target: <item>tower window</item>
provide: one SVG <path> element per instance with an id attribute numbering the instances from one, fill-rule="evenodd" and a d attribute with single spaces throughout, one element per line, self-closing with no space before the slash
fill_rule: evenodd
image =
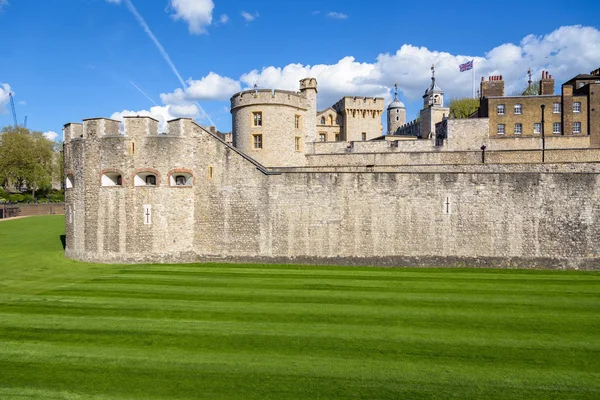
<path id="1" fill-rule="evenodd" d="M 396 121 L 399 121 L 399 116 L 396 116 Z"/>
<path id="2" fill-rule="evenodd" d="M 500 115 L 504 115 L 505 113 L 505 105 L 503 104 L 498 104 L 497 107 L 497 114 Z"/>
<path id="3" fill-rule="evenodd" d="M 253 145 L 254 149 L 262 149 L 263 147 L 263 139 L 262 134 L 257 134 L 253 135 Z"/>
<path id="4" fill-rule="evenodd" d="M 74 177 L 72 174 L 68 174 L 66 177 L 65 182 L 65 189 L 70 189 L 74 187 Z"/>
<path id="5" fill-rule="evenodd" d="M 497 130 L 497 134 L 500 135 L 506 134 L 505 133 L 505 124 L 498 124 Z"/>
<path id="6" fill-rule="evenodd" d="M 301 151 L 301 137 L 296 136 L 295 139 L 295 151 Z"/>
<path id="7" fill-rule="evenodd" d="M 182 175 L 179 175 L 175 176 L 175 182 L 176 186 L 184 186 L 186 183 L 186 177 Z"/>
<path id="8" fill-rule="evenodd" d="M 576 134 L 581 133 L 581 122 L 574 122 L 573 125 L 573 133 Z"/>
<path id="9" fill-rule="evenodd" d="M 262 126 L 262 112 L 254 112 L 252 113 L 253 119 L 253 126 L 258 127 L 258 126 Z"/>
<path id="10" fill-rule="evenodd" d="M 154 175 L 148 175 L 145 177 L 145 181 L 146 185 L 151 186 L 156 186 L 156 176 Z"/>
<path id="11" fill-rule="evenodd" d="M 321 125 L 325 125 L 325 117 L 323 116 L 320 121 Z"/>
<path id="12" fill-rule="evenodd" d="M 574 102 L 573 105 L 573 111 L 574 113 L 578 113 L 581 112 L 581 102 Z"/>
<path id="13" fill-rule="evenodd" d="M 361 139 L 362 141 L 366 141 L 366 132 L 362 132 L 361 135 Z"/>
<path id="14" fill-rule="evenodd" d="M 322 143 L 323 142 L 327 141 L 327 137 L 326 133 L 320 133 L 319 135 L 319 139 Z"/>
<path id="15" fill-rule="evenodd" d="M 295 120 L 294 124 L 296 129 L 299 129 L 301 126 L 301 119 L 300 115 L 295 115 Z"/>
<path id="16" fill-rule="evenodd" d="M 101 186 L 104 187 L 109 187 L 122 186 L 122 175 L 118 172 L 107 172 L 102 174 L 101 179 Z"/>

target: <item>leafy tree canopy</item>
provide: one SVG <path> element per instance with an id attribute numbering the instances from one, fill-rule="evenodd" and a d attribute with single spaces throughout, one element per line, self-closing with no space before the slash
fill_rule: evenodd
<path id="1" fill-rule="evenodd" d="M 480 105 L 479 99 L 467 98 L 462 98 L 460 99 L 456 98 L 451 100 L 449 104 L 450 112 L 450 117 L 460 119 L 467 118 L 477 111 Z"/>

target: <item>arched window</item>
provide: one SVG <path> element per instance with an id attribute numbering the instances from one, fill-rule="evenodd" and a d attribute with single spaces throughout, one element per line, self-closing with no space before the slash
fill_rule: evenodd
<path id="1" fill-rule="evenodd" d="M 333 125 L 333 117 L 331 114 L 329 117 L 329 125 Z"/>
<path id="2" fill-rule="evenodd" d="M 68 174 L 66 177 L 65 182 L 65 189 L 70 189 L 74 187 L 74 177 L 72 174 Z"/>
<path id="3" fill-rule="evenodd" d="M 169 172 L 169 186 L 174 187 L 191 187 L 193 184 L 193 176 L 190 170 L 183 170 L 180 169 Z"/>
<path id="4" fill-rule="evenodd" d="M 158 171 L 151 169 L 149 169 L 144 171 L 144 170 L 137 172 L 133 178 L 134 186 L 139 187 L 143 186 L 150 187 L 154 187 L 159 185 L 160 181 Z"/>
<path id="5" fill-rule="evenodd" d="M 339 125 L 339 117 L 336 117 L 335 123 L 338 125 Z"/>
<path id="6" fill-rule="evenodd" d="M 321 117 L 321 125 L 325 125 L 325 117 L 323 117 L 325 116 Z"/>
<path id="7" fill-rule="evenodd" d="M 114 171 L 106 171 L 108 172 L 104 172 L 101 176 L 101 186 L 104 187 L 109 187 L 122 186 L 122 176 L 120 172 Z"/>

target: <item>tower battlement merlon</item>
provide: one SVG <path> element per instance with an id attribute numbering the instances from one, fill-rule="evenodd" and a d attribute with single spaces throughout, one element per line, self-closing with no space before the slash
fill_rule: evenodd
<path id="1" fill-rule="evenodd" d="M 101 118 L 91 118 L 83 119 L 83 130 L 82 134 L 84 139 L 93 139 L 106 136 L 120 136 L 120 121 L 107 118 L 99 117 Z"/>
<path id="2" fill-rule="evenodd" d="M 231 106 L 231 111 L 237 108 L 241 107 L 264 104 L 275 104 L 299 108 L 304 110 L 308 108 L 308 102 L 304 93 L 274 89 L 256 89 L 252 90 L 246 90 L 235 94 L 230 98 Z"/>
<path id="3" fill-rule="evenodd" d="M 133 139 L 136 138 L 146 136 L 154 136 L 158 135 L 158 125 L 159 121 L 149 116 L 125 116 L 123 120 L 124 128 L 124 135 Z"/>
<path id="4" fill-rule="evenodd" d="M 84 124 L 80 123 L 71 122 L 64 125 L 63 130 L 63 143 L 67 143 L 74 139 L 78 139 L 83 138 L 83 125 Z"/>
<path id="5" fill-rule="evenodd" d="M 383 111 L 385 106 L 385 99 L 382 97 L 372 97 L 350 96 L 345 96 L 337 102 L 335 104 L 333 107 L 336 111 L 340 112 L 344 109 L 348 109 L 375 110 Z"/>

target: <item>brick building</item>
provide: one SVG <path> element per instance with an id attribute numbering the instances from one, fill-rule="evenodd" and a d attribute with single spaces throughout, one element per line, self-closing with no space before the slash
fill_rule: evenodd
<path id="1" fill-rule="evenodd" d="M 600 146 L 600 68 L 588 74 L 580 74 L 567 81 L 562 85 L 560 94 L 555 94 L 555 81 L 547 71 L 542 71 L 539 94 L 535 95 L 511 96 L 505 96 L 502 76 L 490 76 L 487 81 L 482 78 L 480 86 L 480 106 L 477 117 L 482 118 L 489 118 L 490 137 L 528 137 L 541 135 L 543 130 L 544 135 L 577 136 L 589 135 L 591 147 Z M 542 127 L 542 106 L 544 106 L 544 123 Z"/>

